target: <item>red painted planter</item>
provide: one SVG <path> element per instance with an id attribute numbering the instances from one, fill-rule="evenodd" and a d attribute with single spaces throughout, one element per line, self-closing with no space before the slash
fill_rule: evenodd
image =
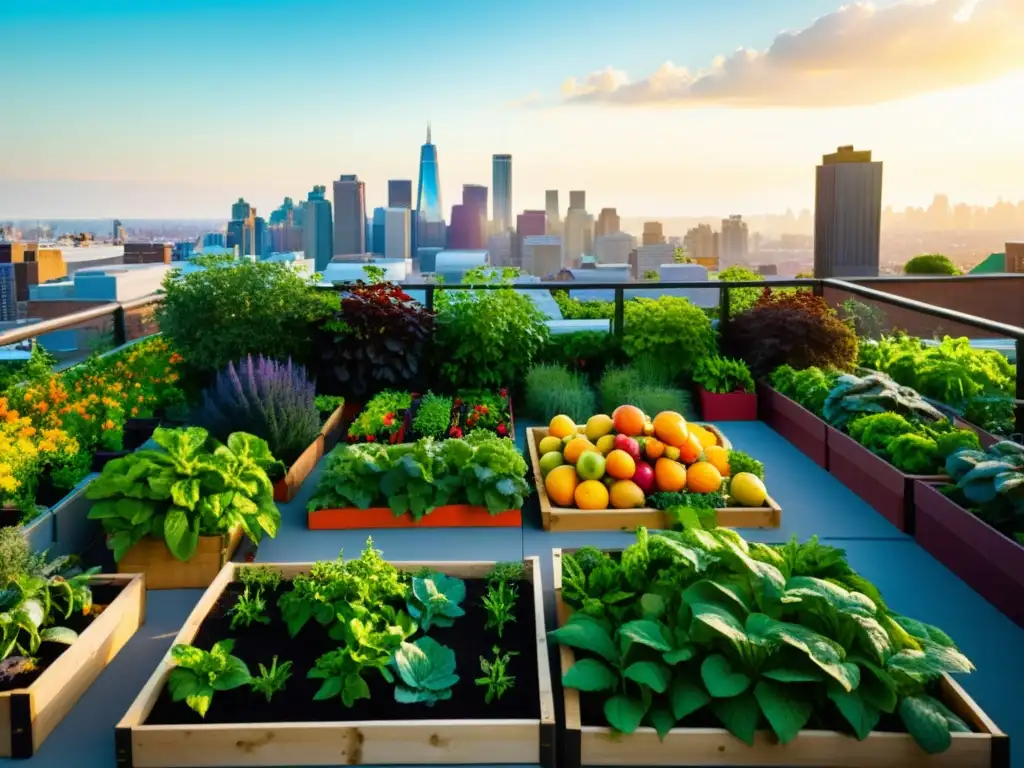
<path id="1" fill-rule="evenodd" d="M 949 481 L 945 476 L 918 476 L 905 474 L 883 459 L 876 455 L 847 435 L 831 427 L 827 427 L 828 471 L 901 531 L 912 534 L 914 530 L 914 490 L 916 481 L 938 482 Z"/>
<path id="2" fill-rule="evenodd" d="M 756 421 L 758 417 L 758 403 L 757 394 L 740 391 L 724 394 L 711 393 L 702 387 L 698 386 L 698 393 L 701 411 L 703 420 L 711 422 L 732 421 Z"/>
<path id="3" fill-rule="evenodd" d="M 929 553 L 1019 626 L 1024 627 L 1024 547 L 988 525 L 982 520 L 941 493 L 936 485 L 918 481 L 914 494 L 916 513 L 915 540 Z"/>
<path id="4" fill-rule="evenodd" d="M 761 419 L 823 469 L 828 469 L 828 454 L 826 444 L 826 436 L 827 424 L 817 416 L 794 401 L 766 385 L 758 385 L 758 403 Z"/>
<path id="5" fill-rule="evenodd" d="M 338 530 L 396 528 L 417 528 L 510 527 L 519 528 L 522 523 L 521 510 L 509 510 L 497 515 L 491 515 L 486 507 L 459 504 L 440 506 L 417 522 L 407 513 L 396 517 L 388 507 L 370 508 L 365 510 L 354 508 L 323 509 L 308 512 L 307 525 L 310 530 Z"/>

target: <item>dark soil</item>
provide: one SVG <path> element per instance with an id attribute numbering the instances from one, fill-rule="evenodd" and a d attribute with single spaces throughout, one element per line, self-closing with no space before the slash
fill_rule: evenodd
<path id="1" fill-rule="evenodd" d="M 207 651 L 217 640 L 235 638 L 233 654 L 246 662 L 251 673 L 259 673 L 259 662 L 269 667 L 275 654 L 283 661 L 293 661 L 292 676 L 270 703 L 246 686 L 230 691 L 216 693 L 205 719 L 182 703 L 173 702 L 166 687 L 145 723 L 150 724 L 250 723 L 283 722 L 322 722 L 368 720 L 487 719 L 538 719 L 540 714 L 533 590 L 526 581 L 520 586 L 516 623 L 506 626 L 501 640 L 494 630 L 484 630 L 487 615 L 480 602 L 487 589 L 484 580 L 466 580 L 467 598 L 462 606 L 467 612 L 449 628 L 432 628 L 428 636 L 455 651 L 459 682 L 453 689 L 452 698 L 429 707 L 423 704 L 400 704 L 394 701 L 394 685 L 386 682 L 376 670 L 366 674 L 372 698 L 357 701 L 353 708 L 346 708 L 338 697 L 328 701 L 313 701 L 322 681 L 305 677 L 319 656 L 340 646 L 329 638 L 326 629 L 312 621 L 292 640 L 276 606 L 278 593 L 268 600 L 269 625 L 255 624 L 248 629 L 229 630 L 230 618 L 226 614 L 241 592 L 241 585 L 233 584 L 226 590 L 201 625 L 193 644 Z M 483 704 L 487 686 L 475 686 L 474 680 L 481 675 L 479 657 L 493 658 L 492 647 L 497 644 L 502 652 L 515 651 L 507 671 L 516 678 L 515 687 L 490 705 Z M 419 631 L 411 640 L 423 636 Z"/>
<path id="2" fill-rule="evenodd" d="M 58 643 L 44 643 L 40 645 L 39 652 L 35 659 L 35 669 L 19 674 L 7 679 L 0 679 L 0 692 L 28 687 L 71 646 Z M 104 607 L 109 605 L 121 591 L 123 587 L 110 585 L 99 585 L 92 588 L 94 606 Z M 81 614 L 74 614 L 65 621 L 57 622 L 57 626 L 65 626 L 76 631 L 79 635 L 97 618 L 96 614 L 85 615 Z"/>

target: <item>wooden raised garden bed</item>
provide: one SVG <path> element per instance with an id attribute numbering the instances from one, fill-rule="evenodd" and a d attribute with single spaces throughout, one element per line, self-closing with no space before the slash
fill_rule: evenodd
<path id="1" fill-rule="evenodd" d="M 580 695 L 576 689 L 563 688 L 565 722 L 564 767 L 569 768 L 584 766 L 802 766 L 812 768 L 1010 768 L 1009 739 L 954 680 L 946 675 L 941 684 L 943 703 L 977 732 L 952 734 L 952 746 L 938 755 L 927 755 L 909 734 L 874 731 L 863 742 L 839 731 L 803 730 L 787 745 L 780 745 L 773 733 L 762 731 L 756 734 L 754 747 L 749 746 L 723 728 L 673 728 L 662 741 L 652 727 L 641 727 L 627 736 L 606 727 L 582 723 Z M 553 567 L 557 620 L 560 628 L 568 619 L 570 611 L 562 599 L 561 564 L 562 549 L 554 549 Z M 575 664 L 575 654 L 569 646 L 559 645 L 559 669 L 562 676 Z"/>
<path id="2" fill-rule="evenodd" d="M 344 426 L 344 404 L 331 414 L 324 423 L 317 437 L 296 460 L 289 468 L 285 476 L 274 484 L 274 501 L 284 503 L 292 501 L 297 494 L 302 484 L 309 476 L 316 466 L 340 435 Z"/>
<path id="3" fill-rule="evenodd" d="M 924 549 L 1018 625 L 1024 628 L 1024 547 L 990 526 L 977 516 L 940 492 L 938 485 L 918 481 L 914 495 L 916 518 L 915 539 Z"/>
<path id="4" fill-rule="evenodd" d="M 544 530 L 557 532 L 576 531 L 635 531 L 637 527 L 642 526 L 652 529 L 666 529 L 672 526 L 664 511 L 651 508 L 594 510 L 554 507 L 547 494 L 539 463 L 538 443 L 548 434 L 548 429 L 543 427 L 526 428 L 528 449 L 533 470 Z M 781 507 L 769 496 L 764 507 L 751 508 L 732 507 L 716 509 L 718 526 L 734 528 L 778 528 L 781 523 Z M 731 445 L 727 438 L 712 425 L 702 425 L 717 436 L 720 445 L 728 449 Z"/>
<path id="5" fill-rule="evenodd" d="M 794 401 L 767 385 L 758 384 L 758 402 L 761 419 L 820 467 L 828 470 L 827 433 L 827 424 L 817 416 Z"/>
<path id="6" fill-rule="evenodd" d="M 90 580 L 96 604 L 101 605 L 109 599 L 102 612 L 81 631 L 78 638 L 48 665 L 28 687 L 0 692 L 0 757 L 30 758 L 74 706 L 145 620 L 146 592 L 144 575 L 121 575 L 97 575 Z M 66 747 L 69 765 L 74 763 L 74 745 L 69 743 Z"/>
<path id="7" fill-rule="evenodd" d="M 246 722 L 248 711 L 230 708 L 231 723 L 197 721 L 183 703 L 171 704 L 166 689 L 173 663 L 168 652 L 116 728 L 117 768 L 178 768 L 182 766 L 296 766 L 465 764 L 537 764 L 549 768 L 555 763 L 555 713 L 549 668 L 539 558 L 526 558 L 526 579 L 533 587 L 520 590 L 520 622 L 509 626 L 522 628 L 517 683 L 513 690 L 528 691 L 521 703 L 536 694 L 536 705 L 526 717 L 445 719 L 460 696 L 473 696 L 477 712 L 487 712 L 482 689 L 472 685 L 478 657 L 467 650 L 456 657 L 459 681 L 450 700 L 439 702 L 433 710 L 421 705 L 399 705 L 390 700 L 388 686 L 374 676 L 371 699 L 358 702 L 354 708 L 346 708 L 338 701 L 311 702 L 320 680 L 305 681 L 307 668 L 299 660 L 282 696 L 292 690 L 302 703 L 274 710 L 258 701 L 252 708 L 269 713 L 307 708 L 306 699 L 324 719 L 283 722 Z M 246 565 L 232 563 L 225 567 L 201 599 L 175 639 L 175 644 L 204 644 L 227 629 L 223 595 Z M 412 573 L 424 567 L 466 580 L 483 579 L 495 563 L 399 563 L 395 566 Z M 479 607 L 467 599 L 465 616 L 438 638 L 447 643 Z M 287 580 L 310 569 L 310 564 L 271 565 Z M 481 637 L 473 647 L 478 654 L 491 654 L 490 642 Z M 372 712 L 396 712 L 394 719 L 373 719 Z M 184 708 L 185 724 L 166 723 Z M 217 697 L 231 695 L 218 692 L 206 720 L 213 718 Z M 463 638 L 474 638 L 484 633 L 464 631 Z M 533 613 L 532 622 L 524 615 L 527 604 Z M 237 653 L 246 634 L 230 633 L 240 638 Z M 516 705 L 498 701 L 492 707 Z M 324 647 L 337 647 L 331 640 Z"/>
<path id="8" fill-rule="evenodd" d="M 408 512 L 396 517 L 389 507 L 374 507 L 363 510 L 356 507 L 314 510 L 307 513 L 307 525 L 310 530 L 343 530 L 393 528 L 424 528 L 521 527 L 522 521 L 521 510 L 508 510 L 497 515 L 491 515 L 486 507 L 463 504 L 439 506 L 416 522 Z"/>
<path id="9" fill-rule="evenodd" d="M 234 555 L 239 546 L 243 534 L 241 528 L 236 528 L 231 533 L 218 536 L 200 536 L 195 554 L 187 561 L 179 560 L 171 553 L 163 539 L 148 537 L 134 544 L 117 564 L 118 573 L 145 573 L 147 589 L 184 589 L 208 587 Z"/>
<path id="10" fill-rule="evenodd" d="M 828 471 L 901 531 L 910 534 L 914 533 L 914 490 L 916 481 L 933 482 L 949 481 L 947 477 L 942 475 L 929 476 L 907 475 L 882 458 L 876 455 L 849 436 L 832 427 L 827 427 Z"/>

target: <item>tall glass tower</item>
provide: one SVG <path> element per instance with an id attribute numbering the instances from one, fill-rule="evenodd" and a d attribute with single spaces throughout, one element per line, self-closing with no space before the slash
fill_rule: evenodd
<path id="1" fill-rule="evenodd" d="M 511 229 L 513 225 L 512 216 L 512 156 L 508 154 L 494 154 L 492 160 L 493 213 L 492 217 L 497 232 L 503 233 Z"/>
<path id="2" fill-rule="evenodd" d="M 431 142 L 431 129 L 428 122 L 427 130 L 426 143 L 421 147 L 419 180 L 417 198 L 417 209 L 422 219 L 433 222 L 443 221 L 438 162 L 436 146 Z"/>

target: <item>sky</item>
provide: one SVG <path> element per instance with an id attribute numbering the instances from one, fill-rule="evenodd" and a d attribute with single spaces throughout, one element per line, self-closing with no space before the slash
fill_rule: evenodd
<path id="1" fill-rule="evenodd" d="M 850 143 L 884 161 L 884 203 L 898 207 L 927 204 L 936 192 L 977 204 L 1024 199 L 1024 45 L 1024 0 L 881 0 L 844 5 L 838 0 L 520 0 L 512 4 L 459 0 L 390 0 L 385 3 L 325 0 L 2 0 L 5 35 L 0 57 L 5 110 L 0 123 L 0 217 L 228 218 L 231 202 L 242 195 L 265 216 L 286 196 L 303 200 L 311 187 L 353 172 L 366 182 L 368 207 L 385 204 L 387 178 L 416 178 L 419 148 L 430 120 L 438 150 L 444 207 L 459 201 L 462 183 L 491 183 L 491 154 L 513 154 L 513 209 L 543 208 L 545 189 L 560 189 L 566 208 L 569 189 L 586 189 L 589 210 L 615 206 L 626 217 L 778 212 L 812 207 L 815 166 L 824 154 Z"/>

